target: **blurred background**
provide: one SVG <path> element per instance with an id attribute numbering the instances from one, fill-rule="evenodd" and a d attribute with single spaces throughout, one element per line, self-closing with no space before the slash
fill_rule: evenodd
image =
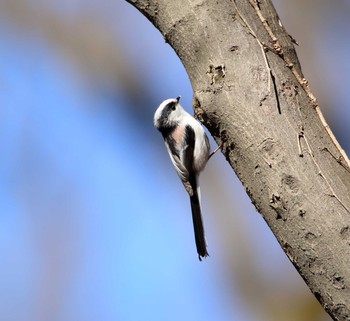
<path id="1" fill-rule="evenodd" d="M 124 1 L 98 0 L 0 0 L 0 321 L 137 321 L 141 320 L 262 321 L 323 321 L 330 320 L 288 260 L 260 215 L 256 212 L 238 180 L 220 153 L 211 160 L 201 178 L 203 210 L 210 257 L 199 263 L 196 253 L 188 198 L 169 160 L 160 135 L 153 127 L 153 113 L 162 100 L 182 94 L 182 104 L 191 110 L 192 88 L 181 62 L 157 30 L 134 8 Z M 344 149 L 349 153 L 348 125 L 350 121 L 349 96 L 350 70 L 348 33 L 350 29 L 350 1 L 319 0 L 316 7 L 313 0 L 275 0 L 274 3 L 287 30 L 301 45 L 297 48 L 303 69 L 327 119 Z"/>

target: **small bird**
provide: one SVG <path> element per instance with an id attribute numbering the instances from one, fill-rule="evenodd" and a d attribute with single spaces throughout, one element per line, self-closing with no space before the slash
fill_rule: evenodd
<path id="1" fill-rule="evenodd" d="M 185 111 L 179 103 L 180 98 L 180 97 L 167 99 L 160 104 L 154 115 L 154 126 L 159 130 L 163 137 L 169 155 L 178 175 L 190 197 L 195 239 L 198 256 L 200 261 L 208 255 L 201 212 L 200 201 L 200 190 L 198 180 L 199 174 L 204 168 L 209 158 L 209 153 L 210 147 L 208 138 L 202 126 L 195 118 Z"/>

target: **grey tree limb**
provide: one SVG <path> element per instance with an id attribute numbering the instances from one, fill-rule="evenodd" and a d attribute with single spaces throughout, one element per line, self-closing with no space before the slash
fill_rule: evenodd
<path id="1" fill-rule="evenodd" d="M 253 204 L 268 224 L 284 251 L 321 304 L 334 320 L 350 320 L 350 162 L 326 122 L 302 72 L 293 44 L 293 40 L 285 30 L 270 0 L 221 0 L 217 1 L 203 0 L 127 0 L 146 16 L 160 31 L 182 61 L 190 78 L 194 93 L 193 102 L 195 113 L 222 147 L 222 152 L 241 181 Z"/>

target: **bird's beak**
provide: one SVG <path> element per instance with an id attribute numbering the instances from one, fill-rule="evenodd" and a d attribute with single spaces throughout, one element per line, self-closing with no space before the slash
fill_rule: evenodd
<path id="1" fill-rule="evenodd" d="M 179 103 L 179 101 L 181 97 L 182 96 L 178 96 L 177 98 L 176 96 L 177 103 Z"/>

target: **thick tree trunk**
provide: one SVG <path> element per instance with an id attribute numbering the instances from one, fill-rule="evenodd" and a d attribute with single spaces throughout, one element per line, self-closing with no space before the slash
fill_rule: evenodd
<path id="1" fill-rule="evenodd" d="M 323 118 L 316 101 L 303 77 L 291 38 L 284 29 L 270 0 L 221 0 L 217 1 L 203 0 L 128 0 L 158 28 L 179 56 L 187 71 L 193 87 L 195 113 L 222 147 L 222 151 L 241 181 L 256 208 L 263 216 L 289 258 L 314 294 L 334 320 L 350 320 L 350 176 L 349 161 L 330 131 Z"/>

